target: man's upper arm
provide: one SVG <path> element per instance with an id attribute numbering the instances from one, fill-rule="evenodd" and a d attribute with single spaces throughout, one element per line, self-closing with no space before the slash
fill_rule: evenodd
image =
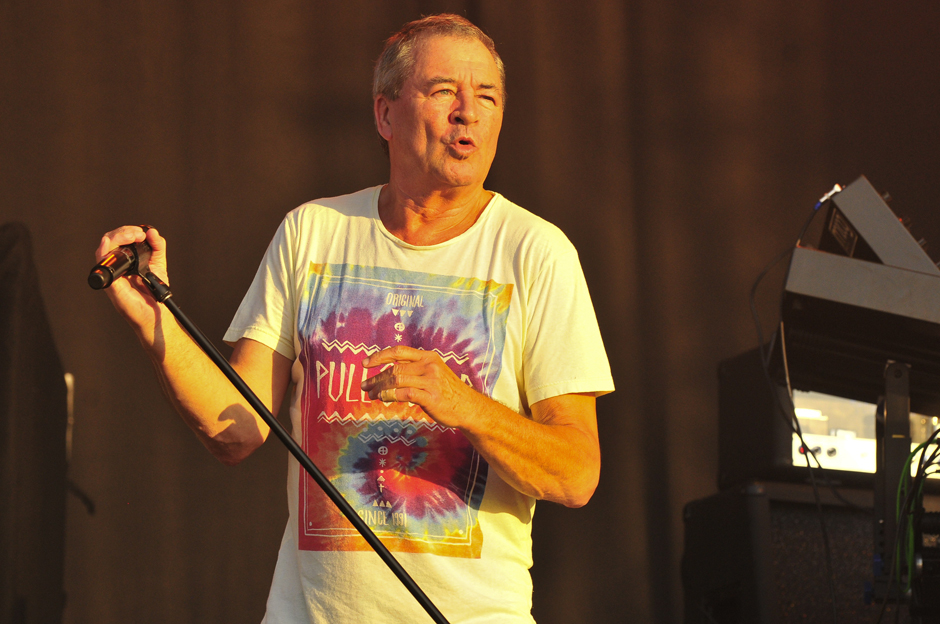
<path id="1" fill-rule="evenodd" d="M 249 338 L 241 338 L 235 343 L 230 362 L 233 367 L 259 398 L 276 417 L 290 380 L 292 361 L 266 345 Z"/>

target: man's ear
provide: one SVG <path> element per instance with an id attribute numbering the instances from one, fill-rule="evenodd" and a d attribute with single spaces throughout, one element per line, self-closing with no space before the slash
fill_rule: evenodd
<path id="1" fill-rule="evenodd" d="M 392 125 L 390 119 L 390 109 L 388 100 L 381 94 L 374 99 L 374 113 L 376 129 L 381 137 L 387 141 L 391 139 L 392 135 Z"/>

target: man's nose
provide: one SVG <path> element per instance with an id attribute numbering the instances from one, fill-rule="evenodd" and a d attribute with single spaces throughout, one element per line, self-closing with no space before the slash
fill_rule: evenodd
<path id="1" fill-rule="evenodd" d="M 451 122 L 460 125 L 470 125 L 478 121 L 478 104 L 474 95 L 470 94 L 459 94 L 456 100 L 456 104 L 451 116 Z"/>

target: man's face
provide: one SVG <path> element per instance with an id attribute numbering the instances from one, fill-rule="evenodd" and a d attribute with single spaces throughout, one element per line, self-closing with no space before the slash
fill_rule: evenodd
<path id="1" fill-rule="evenodd" d="M 388 101 L 380 95 L 375 102 L 379 131 L 388 142 L 393 177 L 399 176 L 417 192 L 483 184 L 495 154 L 503 111 L 503 100 L 498 69 L 492 56 L 482 43 L 474 39 L 434 36 L 421 39 L 416 43 L 416 61 L 412 75 L 404 84 L 400 97 L 394 101 Z"/>

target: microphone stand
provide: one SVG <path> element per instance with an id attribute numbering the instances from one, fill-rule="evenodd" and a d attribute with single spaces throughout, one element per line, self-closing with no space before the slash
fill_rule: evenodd
<path id="1" fill-rule="evenodd" d="M 173 300 L 169 286 L 149 270 L 149 254 L 142 262 L 138 260 L 128 271 L 140 276 L 157 302 L 164 304 L 206 354 L 220 369 L 331 500 L 368 543 L 437 624 L 449 624 L 443 615 L 387 548 L 329 480 L 323 474 L 293 438 L 258 398 L 211 342 L 180 309 Z"/>

